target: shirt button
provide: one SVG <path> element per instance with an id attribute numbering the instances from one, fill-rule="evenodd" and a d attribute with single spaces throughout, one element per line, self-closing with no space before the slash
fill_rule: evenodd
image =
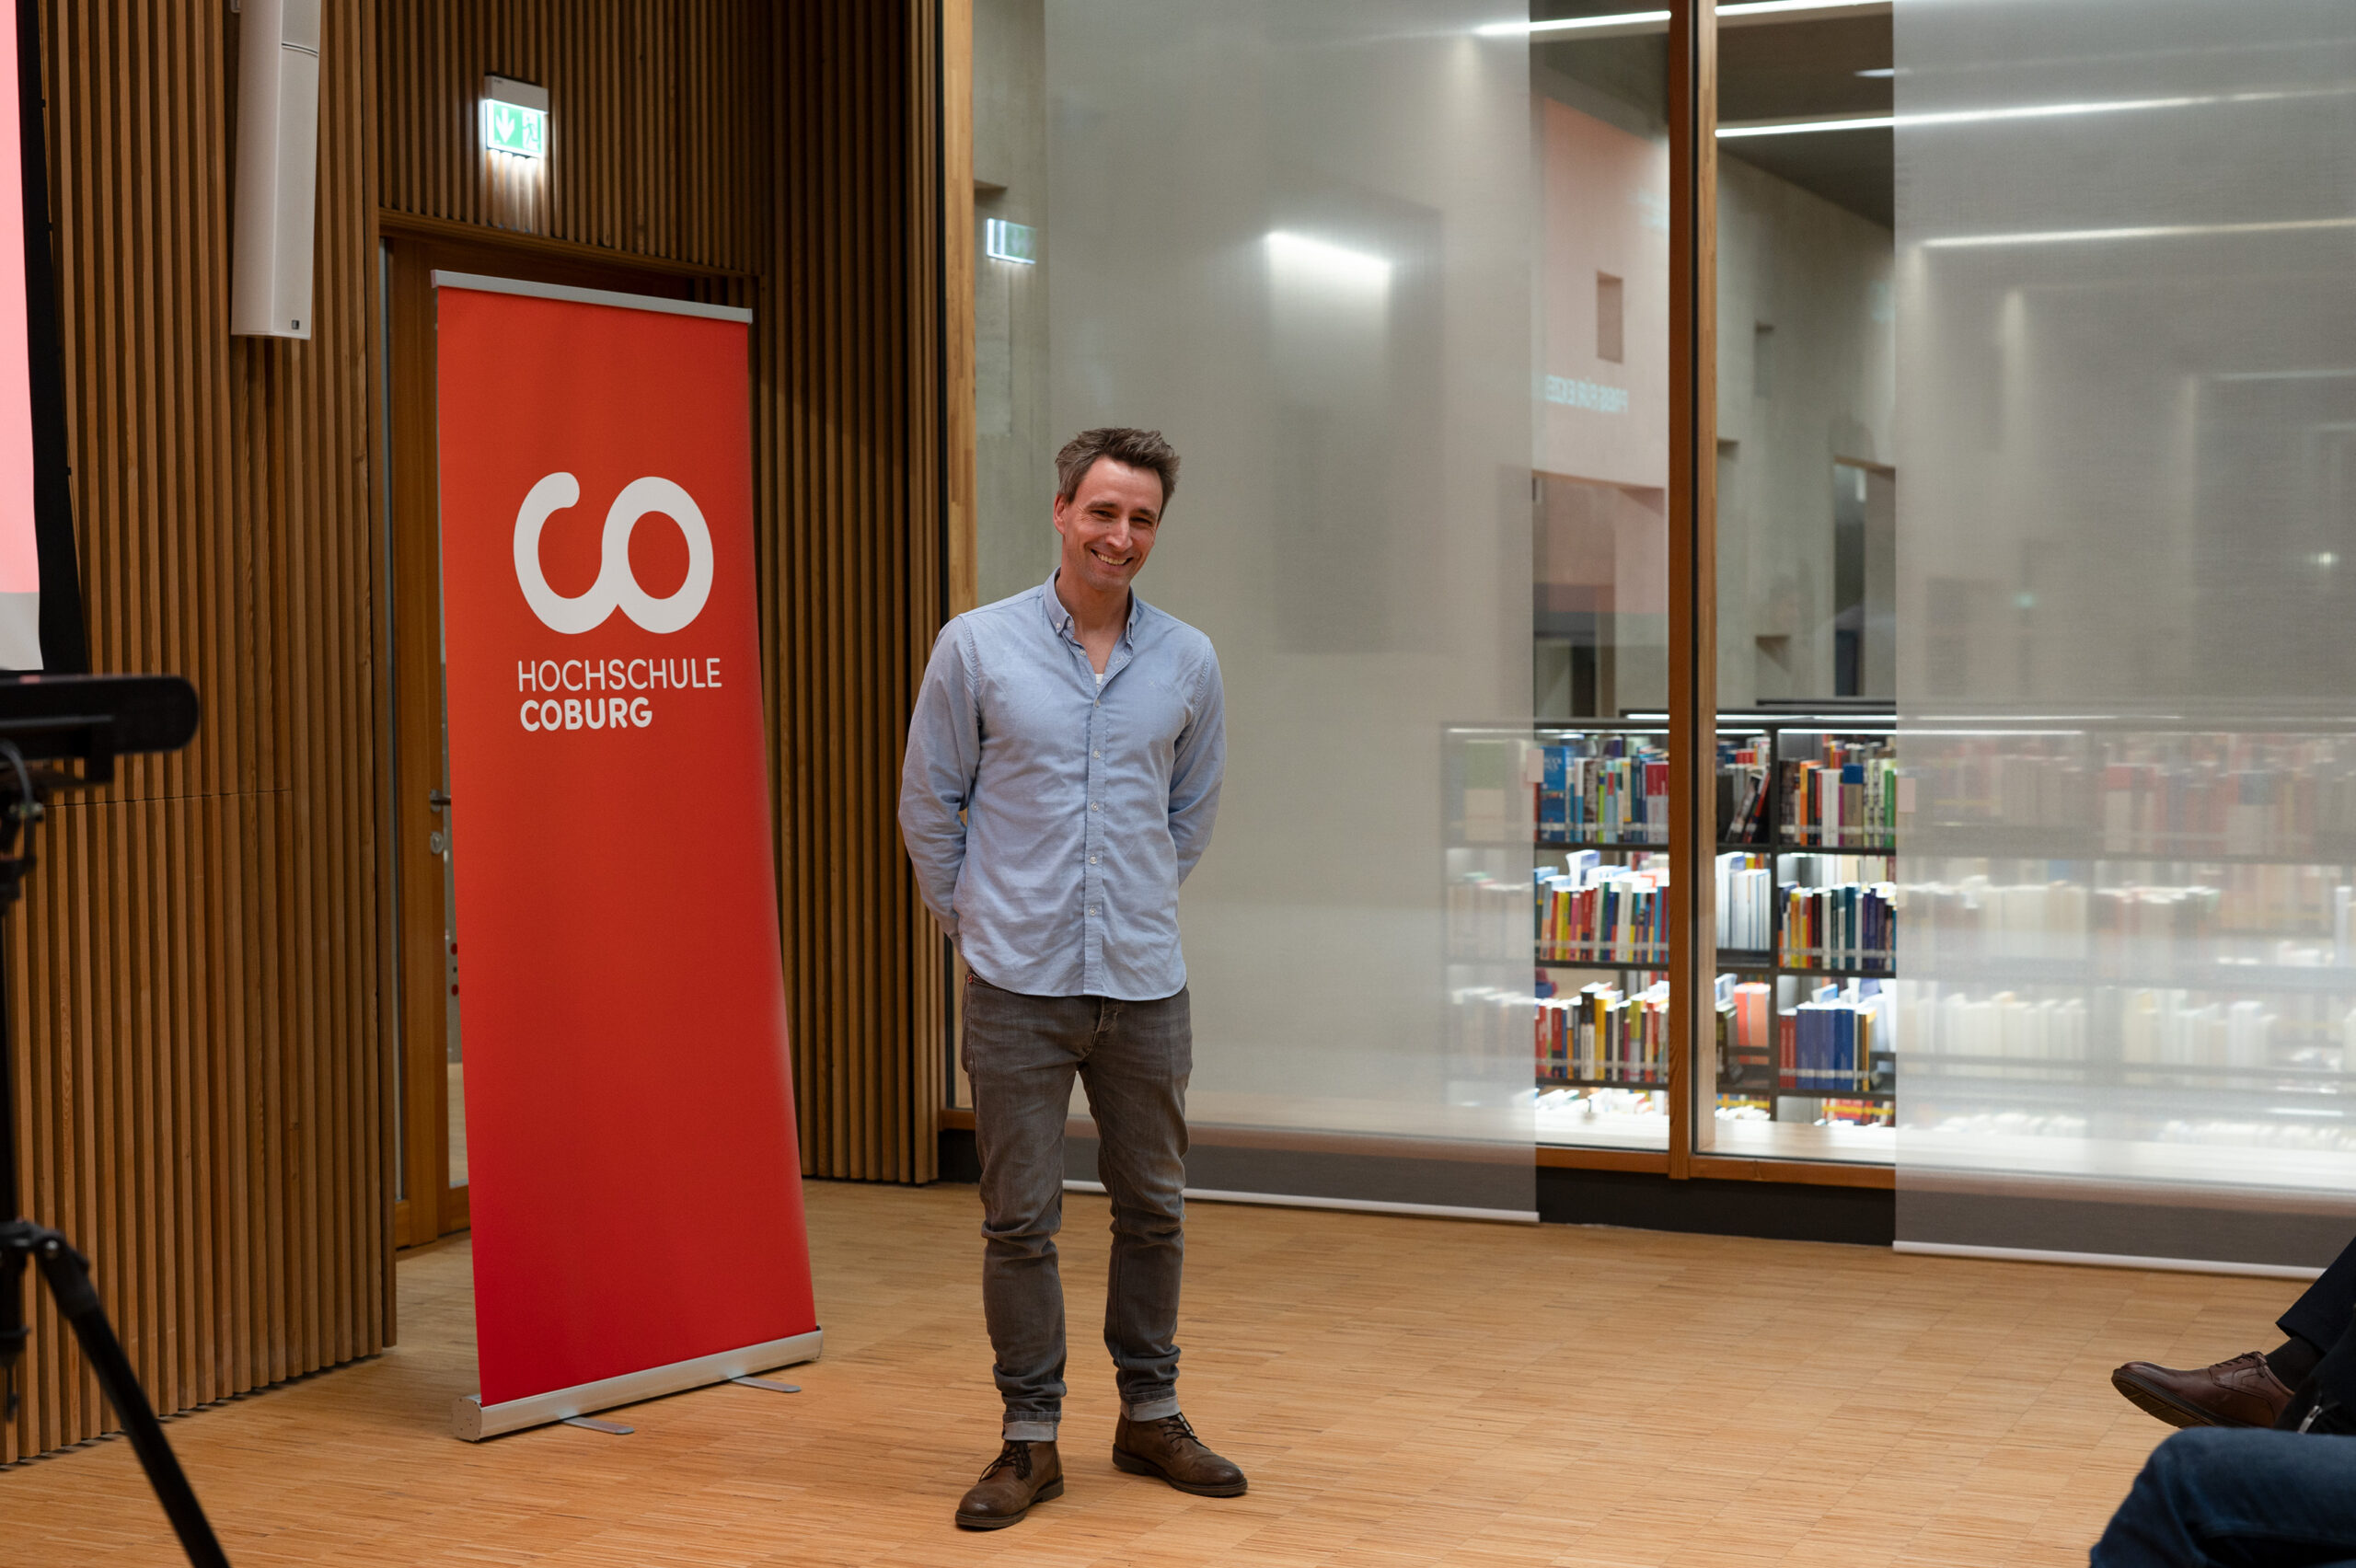
<path id="1" fill-rule="evenodd" d="M 1091 855 L 1089 859 L 1089 863 L 1093 865 L 1098 863 L 1098 857 Z"/>
<path id="2" fill-rule="evenodd" d="M 1098 912 L 1097 907 L 1092 905 L 1088 907 L 1087 914 L 1091 917 L 1095 917 Z"/>
<path id="3" fill-rule="evenodd" d="M 1091 802 L 1091 812 L 1101 812 L 1101 803 L 1097 802 Z"/>
<path id="4" fill-rule="evenodd" d="M 1101 757 L 1101 750 L 1095 749 L 1091 749 L 1091 757 Z"/>

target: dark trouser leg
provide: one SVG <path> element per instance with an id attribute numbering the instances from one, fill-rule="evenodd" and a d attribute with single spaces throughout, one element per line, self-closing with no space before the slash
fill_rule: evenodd
<path id="1" fill-rule="evenodd" d="M 982 1168 L 980 1189 L 985 1213 L 984 1306 L 995 1355 L 994 1378 L 1005 1406 L 1004 1437 L 1011 1440 L 1054 1441 L 1065 1389 L 1065 1312 L 1054 1236 L 1060 1228 L 1065 1130 L 1074 1074 L 1089 1044 L 1097 1006 L 1092 998 L 1033 997 L 1004 991 L 975 977 L 966 986 L 964 1061 L 974 1090 L 976 1147 Z"/>
<path id="2" fill-rule="evenodd" d="M 2303 1339 L 2320 1352 L 2328 1352 L 2348 1329 L 2356 1314 L 2356 1241 L 2352 1241 L 2277 1323 L 2285 1334 Z"/>
<path id="3" fill-rule="evenodd" d="M 1178 1412 L 1176 1327 L 1182 1284 L 1185 1129 L 1184 1095 L 1192 1069 L 1189 995 L 1183 990 L 1170 997 L 1143 1003 L 1104 1000 L 1096 1039 L 1080 1069 L 1100 1137 L 1099 1173 L 1111 1202 L 1113 1235 L 1104 1324 L 1104 1340 L 1114 1360 L 1124 1414 L 1133 1421 L 1157 1420 Z"/>
<path id="4" fill-rule="evenodd" d="M 2178 1432 L 2156 1448 L 2090 1556 L 2094 1568 L 2313 1568 L 2356 1560 L 2356 1437 L 2306 1435 L 2261 1430 L 2198 1428 Z"/>

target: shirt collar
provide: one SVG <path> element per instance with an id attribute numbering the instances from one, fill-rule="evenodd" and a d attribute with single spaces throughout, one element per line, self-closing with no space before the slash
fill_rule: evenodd
<path id="1" fill-rule="evenodd" d="M 1059 635 L 1073 636 L 1074 617 L 1057 593 L 1056 586 L 1060 571 L 1059 567 L 1051 572 L 1043 588 L 1043 605 L 1051 629 Z M 1133 588 L 1130 594 L 1130 607 L 1121 640 L 1125 643 L 1131 640 L 1146 607 Z"/>

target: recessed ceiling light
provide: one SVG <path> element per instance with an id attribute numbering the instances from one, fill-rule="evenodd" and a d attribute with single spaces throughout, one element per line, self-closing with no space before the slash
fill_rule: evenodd
<path id="1" fill-rule="evenodd" d="M 1392 276 L 1392 263 L 1385 257 L 1332 244 L 1286 231 L 1272 231 L 1264 237 L 1271 259 L 1291 270 L 1321 277 L 1323 281 L 1375 289 L 1386 288 Z"/>
<path id="2" fill-rule="evenodd" d="M 1924 249 L 2206 236 L 2226 236 L 2356 229 L 2356 216 L 2258 222 L 2173 225 L 2146 225 L 2100 229 L 1986 234 L 1934 237 L 1919 242 Z"/>
<path id="3" fill-rule="evenodd" d="M 1493 23 L 1473 29 L 1481 36 L 1501 37 L 1603 30 L 1607 32 L 1664 30 L 1671 14 L 1663 8 L 1588 17 Z M 1715 7 L 1718 18 L 1740 23 L 1748 18 L 1849 10 L 1888 12 L 1892 0 L 1736 0 Z"/>
<path id="4" fill-rule="evenodd" d="M 1893 117 L 1867 115 L 1819 120 L 1758 122 L 1739 122 L 1720 126 L 1715 133 L 1722 139 L 1847 131 L 1888 129 L 1898 123 Z"/>

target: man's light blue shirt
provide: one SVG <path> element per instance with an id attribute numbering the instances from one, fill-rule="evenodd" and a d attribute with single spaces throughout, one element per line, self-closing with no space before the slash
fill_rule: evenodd
<path id="1" fill-rule="evenodd" d="M 912 717 L 897 813 L 925 901 L 976 974 L 992 985 L 1022 994 L 1153 1000 L 1175 994 L 1186 982 L 1177 920 L 1178 890 L 1208 843 L 1224 766 L 1223 685 L 1209 638 L 1131 594 L 1129 617 L 1100 683 L 1051 579 L 1043 586 L 954 617 L 937 640 Z"/>

